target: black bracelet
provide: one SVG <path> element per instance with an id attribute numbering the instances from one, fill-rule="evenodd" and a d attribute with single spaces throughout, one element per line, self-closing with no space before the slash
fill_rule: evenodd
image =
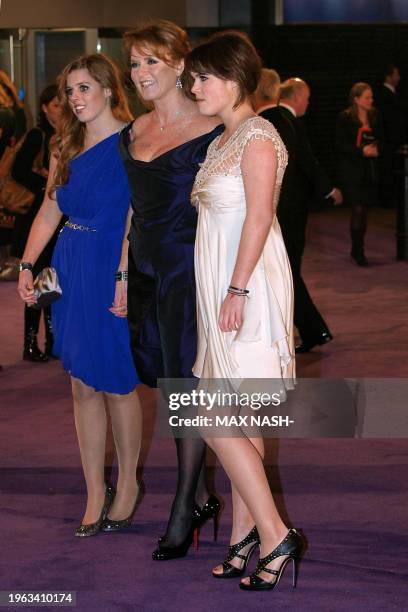
<path id="1" fill-rule="evenodd" d="M 19 265 L 19 270 L 20 272 L 24 270 L 33 271 L 33 265 L 29 262 L 25 262 L 21 261 Z"/>
<path id="2" fill-rule="evenodd" d="M 127 281 L 128 279 L 128 271 L 124 270 L 126 271 L 119 271 L 115 273 L 115 280 L 118 281 Z"/>

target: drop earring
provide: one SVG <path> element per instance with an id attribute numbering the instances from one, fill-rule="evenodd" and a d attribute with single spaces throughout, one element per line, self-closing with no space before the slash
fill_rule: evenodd
<path id="1" fill-rule="evenodd" d="M 177 76 L 176 87 L 178 89 L 182 89 L 183 87 L 181 80 L 179 75 Z"/>

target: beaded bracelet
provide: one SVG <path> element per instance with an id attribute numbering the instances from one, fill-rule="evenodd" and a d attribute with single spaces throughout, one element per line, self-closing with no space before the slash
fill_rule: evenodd
<path id="1" fill-rule="evenodd" d="M 128 279 L 128 271 L 124 270 L 126 271 L 119 271 L 115 273 L 115 280 L 118 281 L 127 281 Z"/>

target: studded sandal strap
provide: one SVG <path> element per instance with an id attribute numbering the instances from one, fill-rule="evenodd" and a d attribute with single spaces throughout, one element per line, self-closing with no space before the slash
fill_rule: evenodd
<path id="1" fill-rule="evenodd" d="M 259 562 L 255 570 L 250 576 L 250 582 L 251 586 L 258 585 L 264 582 L 264 581 L 259 575 L 260 572 L 263 571 L 275 576 L 278 576 L 279 572 L 278 571 L 259 566 Z"/>
<path id="2" fill-rule="evenodd" d="M 272 575 L 278 575 L 279 573 L 278 571 L 269 569 L 270 568 L 262 568 L 264 569 L 260 570 L 268 573 Z"/>
<path id="3" fill-rule="evenodd" d="M 243 560 L 245 560 L 247 556 L 240 555 L 239 552 L 246 546 L 254 542 L 259 542 L 259 537 L 258 532 L 256 526 L 254 526 L 250 533 L 241 541 L 236 544 L 229 547 L 228 550 L 227 561 L 231 561 L 234 557 L 238 557 Z"/>
<path id="4" fill-rule="evenodd" d="M 284 550 L 284 546 L 286 543 L 293 535 L 294 530 L 290 529 L 287 535 L 273 551 L 267 556 L 259 559 L 256 571 L 257 572 L 265 570 L 265 566 L 269 564 L 273 560 L 281 556 L 290 555 L 290 552 Z"/>
<path id="5" fill-rule="evenodd" d="M 232 569 L 236 569 L 232 564 L 227 561 L 224 561 L 222 564 L 222 565 L 224 572 L 228 571 Z"/>
<path id="6" fill-rule="evenodd" d="M 249 580 L 251 586 L 257 586 L 261 584 L 264 584 L 266 581 L 262 578 L 255 572 L 254 572 L 250 575 Z M 271 570 L 270 573 L 274 575 L 278 575 L 278 572 L 275 572 L 275 570 Z M 273 582 L 275 581 L 270 581 Z"/>

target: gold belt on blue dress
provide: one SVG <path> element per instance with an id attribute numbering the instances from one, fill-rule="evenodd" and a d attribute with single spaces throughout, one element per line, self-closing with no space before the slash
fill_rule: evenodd
<path id="1" fill-rule="evenodd" d="M 97 230 L 86 226 L 73 223 L 72 223 L 69 221 L 68 220 L 65 224 L 65 226 L 71 229 L 80 231 L 93 232 L 97 232 Z"/>

